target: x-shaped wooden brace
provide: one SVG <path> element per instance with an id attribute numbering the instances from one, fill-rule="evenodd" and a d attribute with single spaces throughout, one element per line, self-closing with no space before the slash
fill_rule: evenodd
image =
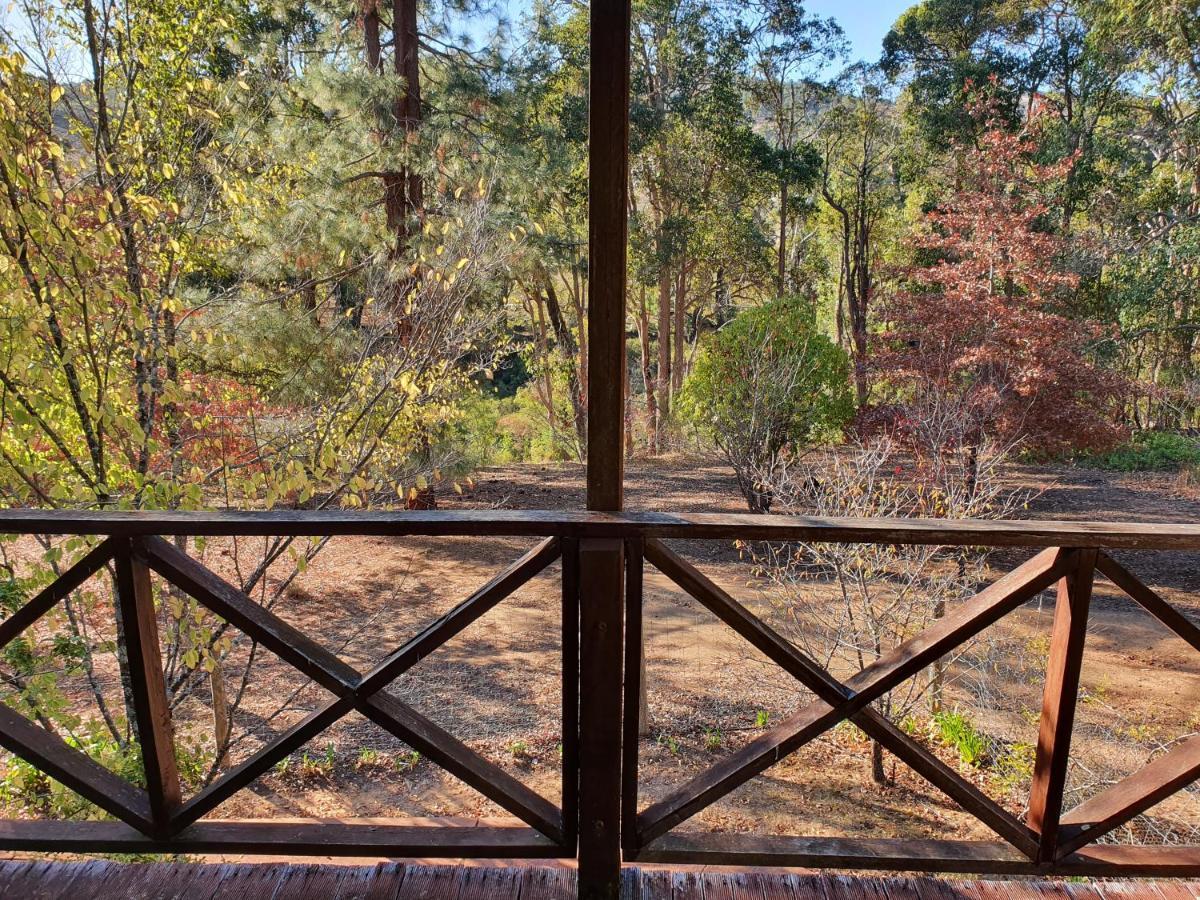
<path id="1" fill-rule="evenodd" d="M 141 549 L 150 568 L 335 695 L 335 699 L 307 716 L 272 743 L 181 806 L 170 821 L 170 832 L 176 832 L 195 821 L 350 711 L 356 710 L 557 843 L 564 840 L 561 810 L 406 704 L 385 691 L 387 685 L 454 636 L 556 560 L 561 552 L 557 538 L 546 539 L 497 577 L 395 651 L 364 675 L 160 537 L 141 540 Z"/>
<path id="2" fill-rule="evenodd" d="M 921 633 L 892 650 L 843 683 L 755 617 L 740 604 L 658 541 L 647 541 L 644 555 L 649 561 L 765 655 L 792 675 L 819 698 L 739 751 L 641 812 L 637 818 L 638 841 L 642 845 L 667 831 L 844 720 L 850 720 L 1022 852 L 1035 859 L 1038 849 L 1036 834 L 868 705 L 1055 582 L 1075 567 L 1075 552 L 1048 548 L 1002 578 Z"/>

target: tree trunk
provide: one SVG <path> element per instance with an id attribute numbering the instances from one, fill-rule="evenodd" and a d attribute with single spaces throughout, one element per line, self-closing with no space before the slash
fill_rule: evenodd
<path id="1" fill-rule="evenodd" d="M 645 286 L 640 291 L 640 303 L 636 320 L 641 351 L 641 366 L 645 395 L 647 423 L 646 428 L 647 450 L 652 456 L 658 453 L 658 415 L 651 361 L 650 328 Z"/>
<path id="2" fill-rule="evenodd" d="M 885 786 L 889 783 L 884 765 L 884 757 L 882 745 L 877 741 L 871 740 L 871 769 L 872 781 L 878 786 Z"/>
<path id="3" fill-rule="evenodd" d="M 664 269 L 660 274 L 658 288 L 658 370 L 656 379 L 658 396 L 658 426 L 655 452 L 663 452 L 663 432 L 670 414 L 671 356 L 671 292 L 670 273 Z"/>
<path id="4" fill-rule="evenodd" d="M 397 123 L 403 131 L 406 142 L 411 143 L 419 130 L 422 119 L 417 20 L 417 0 L 393 0 L 394 72 L 404 80 L 404 93 L 395 99 L 394 114 Z M 406 251 L 409 239 L 410 218 L 421 218 L 423 207 L 423 188 L 422 177 L 405 165 L 395 176 L 399 207 L 396 211 L 398 218 L 392 221 L 392 211 L 389 206 L 389 223 L 396 236 L 395 255 L 400 256 Z"/>
<path id="5" fill-rule="evenodd" d="M 579 348 L 571 331 L 564 319 L 559 301 L 551 279 L 548 274 L 543 273 L 543 283 L 547 310 L 559 352 L 566 366 L 568 383 L 576 435 L 580 446 L 586 455 L 587 439 L 587 415 L 579 376 L 578 361 Z"/>
<path id="6" fill-rule="evenodd" d="M 681 390 L 685 371 L 685 350 L 687 345 L 686 324 L 686 277 L 687 267 L 686 263 L 681 265 L 676 278 L 676 287 L 673 308 L 674 332 L 672 352 L 673 358 L 671 376 L 671 388 L 673 397 Z"/>
<path id="7" fill-rule="evenodd" d="M 780 219 L 777 256 L 777 279 L 776 292 L 779 299 L 785 295 L 786 289 L 787 228 L 788 220 L 787 206 L 788 202 L 788 183 L 783 179 L 780 183 Z"/>

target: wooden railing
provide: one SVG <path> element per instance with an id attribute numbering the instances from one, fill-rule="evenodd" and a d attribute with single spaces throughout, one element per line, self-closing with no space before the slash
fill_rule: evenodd
<path id="1" fill-rule="evenodd" d="M 581 896 L 612 896 L 620 859 L 644 862 L 806 866 L 1025 874 L 1200 876 L 1200 847 L 1096 844 L 1103 837 L 1200 776 L 1200 737 L 1184 741 L 1140 770 L 1073 809 L 1064 809 L 1064 789 L 1093 581 L 1098 572 L 1199 652 L 1200 630 L 1106 552 L 1115 549 L 1200 550 L 1200 526 L 1054 522 L 952 522 L 928 520 L 847 520 L 738 515 L 627 514 L 499 511 L 378 513 L 133 513 L 0 510 L 0 533 L 99 535 L 100 543 L 0 626 L 0 650 L 102 567 L 113 567 L 146 787 L 137 787 L 0 703 L 0 744 L 111 814 L 116 821 L 0 821 L 0 850 L 579 858 Z M 672 538 L 893 544 L 1028 547 L 1040 552 L 847 680 L 835 678 L 664 544 Z M 163 539 L 175 535 L 348 535 L 538 537 L 527 553 L 457 606 L 362 673 Z M 641 653 L 643 569 L 648 562 L 817 698 L 798 712 L 649 806 L 638 809 L 637 703 Z M 562 562 L 562 794 L 557 803 L 543 797 L 384 689 L 559 558 Z M 1021 821 L 877 711 L 872 703 L 1055 584 L 1058 588 L 1027 818 Z M 679 832 L 675 827 L 842 721 L 850 721 L 995 833 L 997 841 L 848 839 Z M 182 801 L 151 586 L 153 572 L 329 691 L 327 702 L 195 796 Z M 462 825 L 371 820 L 299 821 L 204 819 L 217 806 L 351 711 L 357 711 L 520 819 Z"/>

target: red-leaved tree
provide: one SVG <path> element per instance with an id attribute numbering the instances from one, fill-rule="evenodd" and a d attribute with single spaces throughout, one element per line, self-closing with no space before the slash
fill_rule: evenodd
<path id="1" fill-rule="evenodd" d="M 946 202 L 925 215 L 911 242 L 923 260 L 899 273 L 899 288 L 884 300 L 885 330 L 879 337 L 874 363 L 894 391 L 894 403 L 874 411 L 875 425 L 884 424 L 926 458 L 962 456 L 968 483 L 976 470 L 978 451 L 983 444 L 1044 454 L 1110 445 L 1123 436 L 1116 412 L 1125 386 L 1119 377 L 1095 364 L 1093 350 L 1105 335 L 1095 324 L 1071 319 L 1056 311 L 1079 280 L 1062 266 L 1066 242 L 1052 231 L 1053 193 L 1076 161 L 1071 157 L 1053 165 L 1037 164 L 1038 124 L 1035 119 L 1019 134 L 1006 130 L 994 116 L 987 94 L 978 94 L 968 107 L 981 125 L 976 144 L 958 149 L 956 188 Z"/>

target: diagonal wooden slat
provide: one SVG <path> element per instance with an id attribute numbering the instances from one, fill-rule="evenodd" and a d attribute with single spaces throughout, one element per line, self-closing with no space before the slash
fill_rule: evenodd
<path id="1" fill-rule="evenodd" d="M 1159 595 L 1108 555 L 1104 553 L 1099 553 L 1096 562 L 1096 568 L 1125 593 L 1168 628 L 1190 645 L 1194 649 L 1200 651 L 1200 629 Z"/>
<path id="2" fill-rule="evenodd" d="M 181 803 L 181 787 L 174 751 L 174 734 L 169 699 L 166 692 L 150 572 L 143 561 L 134 558 L 130 542 L 126 541 L 116 554 L 116 604 L 121 614 L 129 677 L 128 689 L 133 701 L 135 725 L 143 762 L 154 827 L 159 834 L 166 833 L 169 821 Z"/>
<path id="3" fill-rule="evenodd" d="M 659 542 L 651 541 L 646 544 L 646 557 L 660 570 L 748 642 L 812 691 L 828 706 L 839 705 L 852 697 L 851 692 L 825 669 L 796 648 L 688 562 Z M 850 718 L 864 731 L 998 834 L 1031 857 L 1037 854 L 1037 843 L 1032 832 L 1022 823 L 874 709 L 867 707 Z"/>
<path id="4" fill-rule="evenodd" d="M 23 631 L 33 624 L 58 603 L 81 585 L 113 557 L 116 550 L 116 539 L 109 538 L 104 540 L 63 573 L 53 582 L 0 624 L 0 649 L 4 648 Z"/>
<path id="5" fill-rule="evenodd" d="M 361 701 L 357 707 L 362 713 L 452 774 L 559 844 L 564 840 L 561 811 L 549 801 L 491 762 L 406 704 L 386 692 L 379 692 Z"/>
<path id="6" fill-rule="evenodd" d="M 853 697 L 832 708 L 821 700 L 812 703 L 716 765 L 703 772 L 646 809 L 638 817 L 640 835 L 644 841 L 659 836 L 750 779 L 835 724 L 851 716 L 958 645 L 971 638 L 1055 582 L 1061 576 L 1074 567 L 1074 551 L 1051 548 L 1041 552 L 1001 578 L 929 628 L 873 662 L 844 684 Z"/>
<path id="7" fill-rule="evenodd" d="M 1200 736 L 1195 736 L 1153 760 L 1143 768 L 1081 804 L 1062 816 L 1058 856 L 1062 857 L 1094 841 L 1195 781 L 1200 775 Z"/>
<path id="8" fill-rule="evenodd" d="M 1060 579 L 1051 638 L 1038 739 L 1029 802 L 1028 823 L 1039 835 L 1039 861 L 1048 862 L 1057 856 L 1058 833 L 1078 691 L 1097 550 L 1080 550 L 1077 555 L 1077 565 Z"/>
<path id="9" fill-rule="evenodd" d="M 165 541 L 152 538 L 146 541 L 150 567 L 339 697 L 303 721 L 280 739 L 293 747 L 302 744 L 353 707 L 486 796 L 558 842 L 563 838 L 561 814 L 557 807 L 402 702 L 381 690 L 390 680 L 436 647 L 428 629 L 363 678 L 358 671 Z M 497 594 L 504 588 L 514 589 L 550 564 L 558 554 L 558 542 L 548 538 L 518 562 L 431 629 L 444 642 L 500 600 Z M 172 822 L 178 828 L 217 805 L 286 753 L 274 745 L 257 754 L 200 797 L 195 798 Z"/>
<path id="10" fill-rule="evenodd" d="M 119 819 L 146 834 L 151 834 L 153 830 L 149 798 L 146 792 L 113 773 L 82 752 L 68 745 L 59 737 L 32 723 L 5 704 L 0 704 L 0 745 Z"/>
<path id="11" fill-rule="evenodd" d="M 260 643 L 301 672 L 335 694 L 342 695 L 351 692 L 359 679 L 357 671 L 328 650 L 254 601 L 238 588 L 224 580 L 190 556 L 162 538 L 150 537 L 143 539 L 142 546 L 147 553 L 148 563 L 158 574 Z"/>

